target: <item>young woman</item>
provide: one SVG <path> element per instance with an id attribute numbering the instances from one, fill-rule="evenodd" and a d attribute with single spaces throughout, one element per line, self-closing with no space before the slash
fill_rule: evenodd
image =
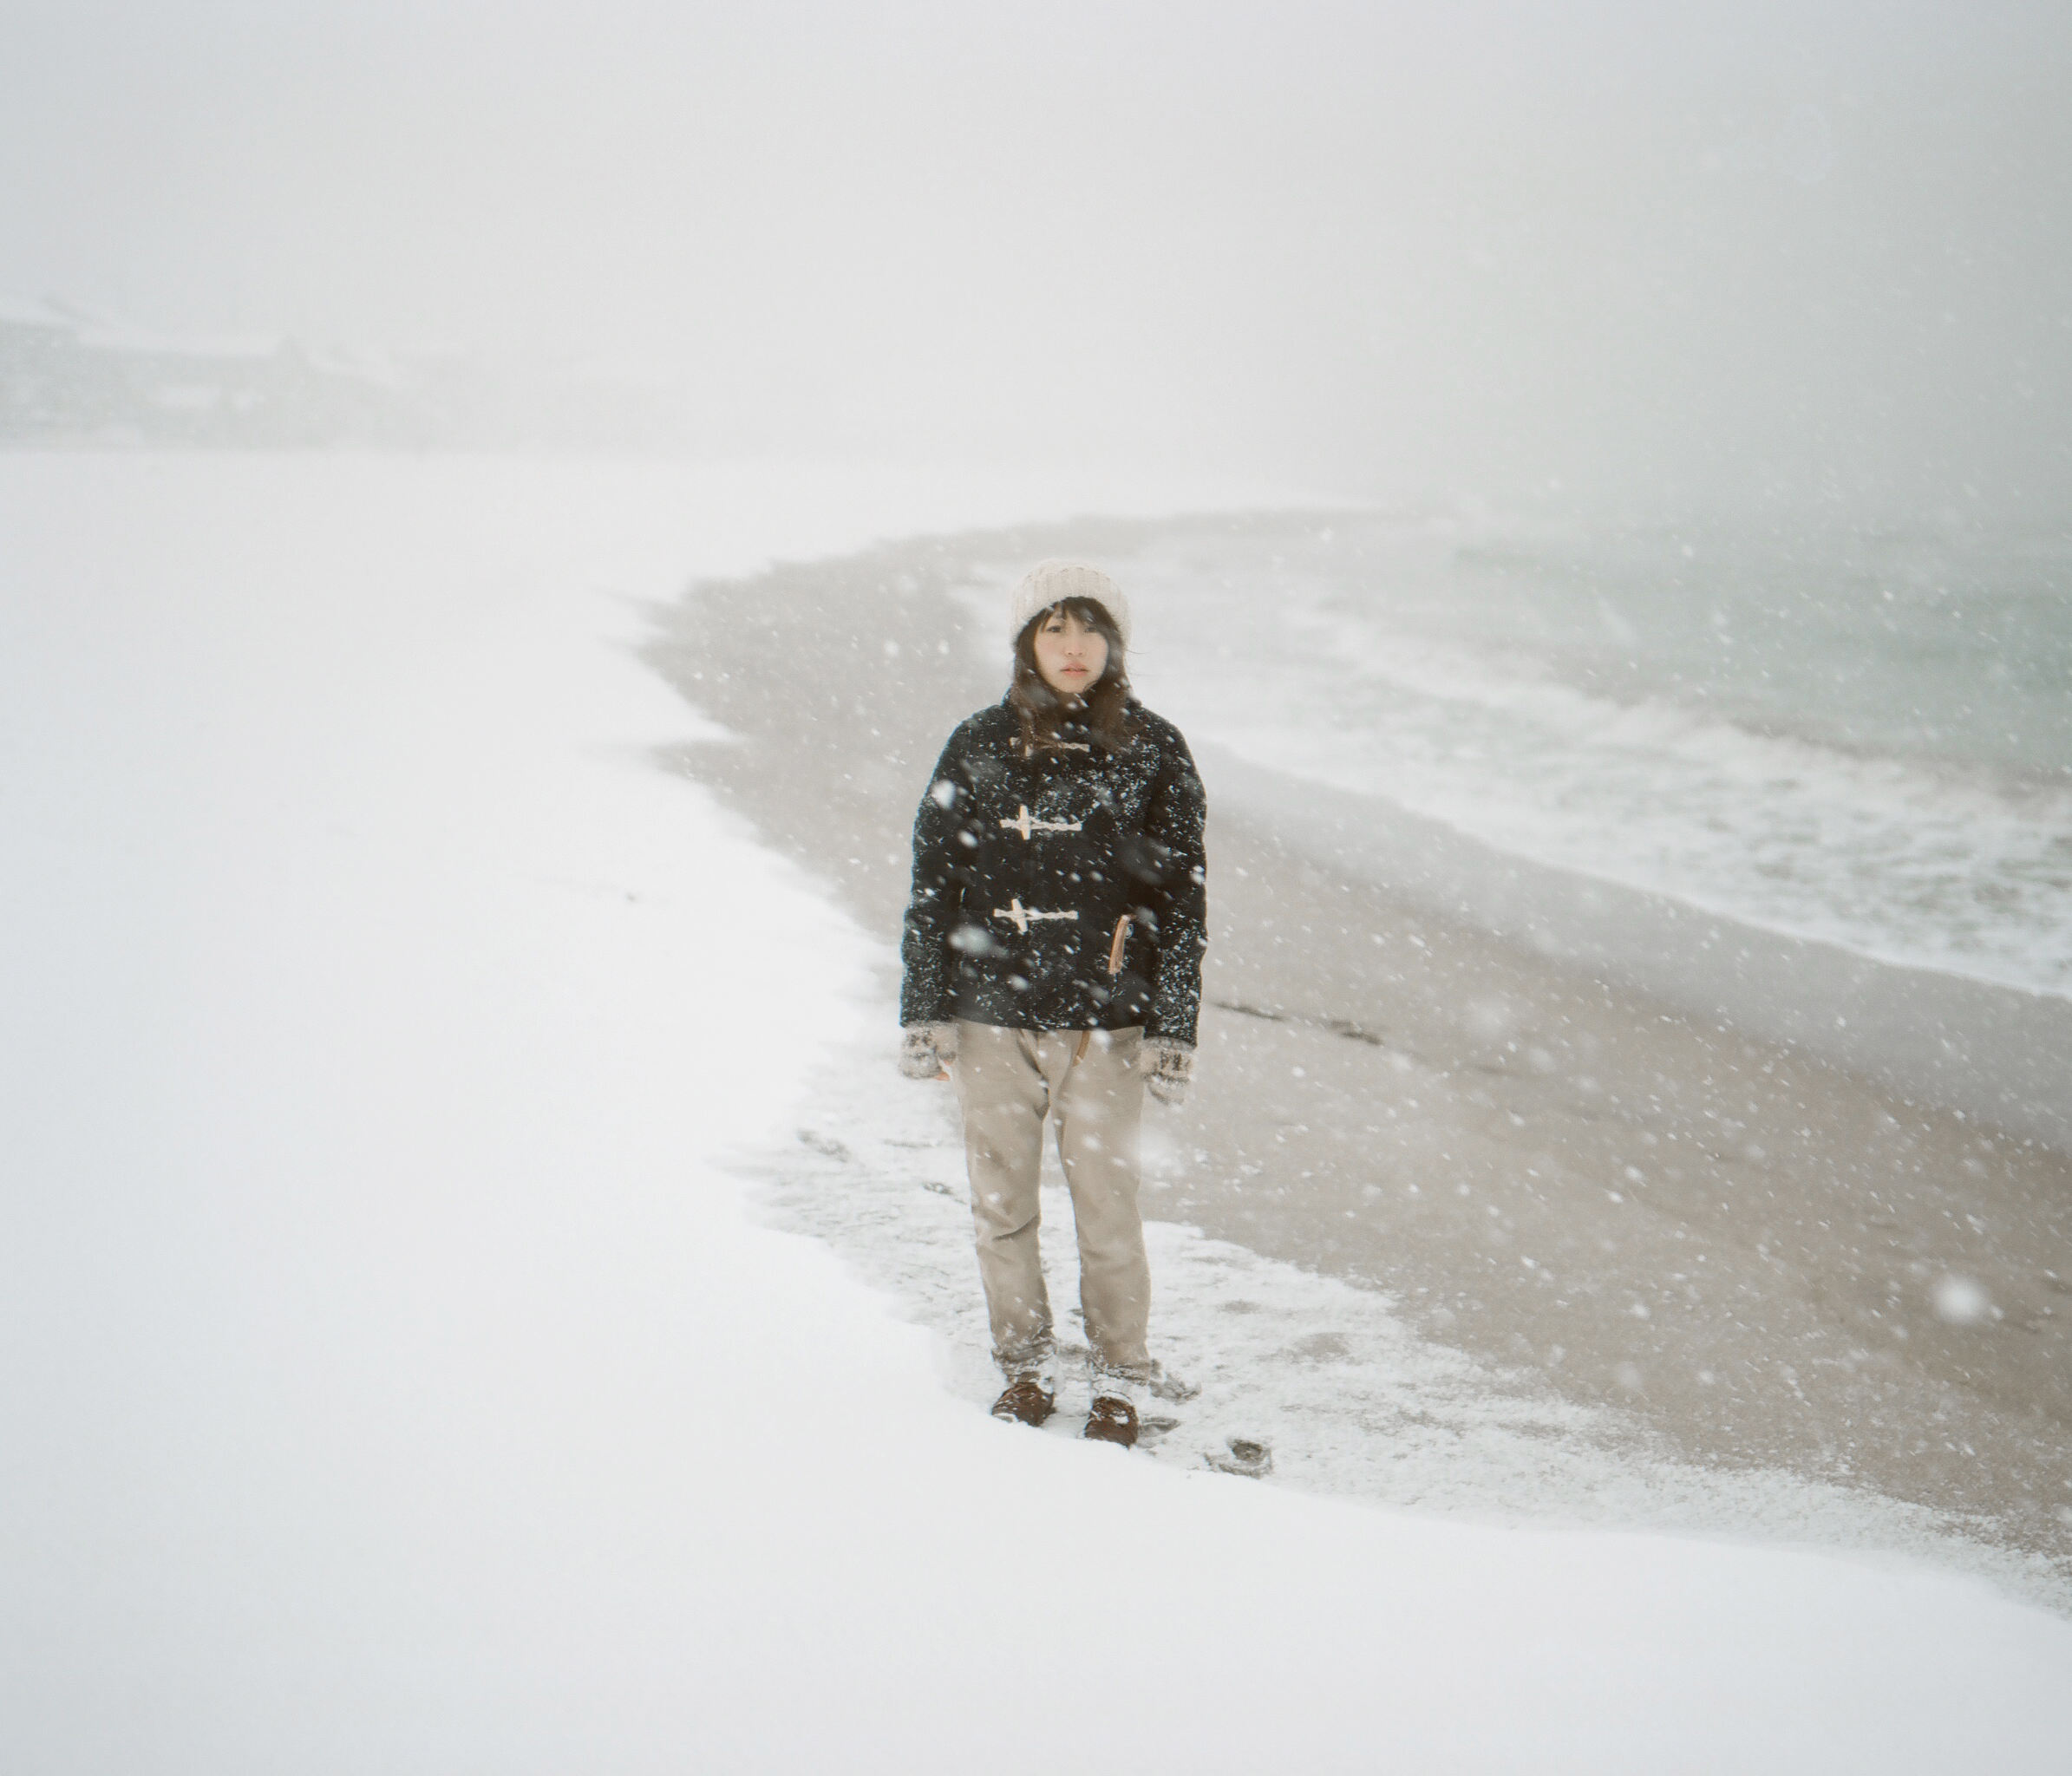
<path id="1" fill-rule="evenodd" d="M 1129 1446 L 1136 1440 L 1141 1386 L 1153 1373 L 1146 1343 L 1150 1283 L 1137 1201 L 1142 1092 L 1178 1104 L 1190 1084 L 1206 932 L 1204 792 L 1182 735 L 1131 696 L 1125 665 L 1130 612 L 1109 576 L 1083 565 L 1048 561 L 1029 572 L 1010 595 L 1013 682 L 1002 702 L 971 716 L 950 737 L 916 818 L 912 895 L 904 925 L 901 1070 L 916 1080 L 952 1077 L 962 1109 L 977 1246 L 996 1358 L 1008 1382 L 993 1414 L 1038 1426 L 1054 1411 L 1056 1387 L 1050 1309 L 1040 1262 L 1038 1181 L 1043 1123 L 1050 1116 L 1075 1211 L 1095 1398 L 1084 1435 Z"/>

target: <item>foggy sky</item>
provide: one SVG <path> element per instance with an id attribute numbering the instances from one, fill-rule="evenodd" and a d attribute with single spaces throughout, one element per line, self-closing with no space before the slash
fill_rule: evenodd
<path id="1" fill-rule="evenodd" d="M 1925 509 L 2053 513 L 2072 491 L 2064 415 L 2072 402 L 2072 9 L 2061 6 L 1144 6 L 297 3 L 14 4 L 0 13 L 0 293 L 59 296 L 165 328 L 287 330 L 306 339 L 572 358 L 671 383 L 722 444 L 918 458 L 1160 460 L 1272 476 L 1356 494 L 1460 493 L 1625 511 L 1826 503 L 1876 516 Z"/>

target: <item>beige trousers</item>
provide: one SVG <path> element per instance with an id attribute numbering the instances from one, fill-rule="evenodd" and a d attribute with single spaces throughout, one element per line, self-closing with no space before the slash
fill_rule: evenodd
<path id="1" fill-rule="evenodd" d="M 1039 1253 L 1039 1172 L 1045 1114 L 1055 1120 L 1058 1152 L 1074 1206 L 1081 1270 L 1081 1299 L 1086 1332 L 1097 1364 L 1124 1376 L 1141 1379 L 1150 1372 L 1147 1345 L 1150 1279 L 1139 1211 L 1141 1028 L 1092 1033 L 1082 1058 L 1075 1059 L 1083 1032 L 1016 1029 L 959 1021 L 958 1059 L 952 1071 L 962 1109 L 979 1265 L 989 1306 L 996 1359 L 1009 1375 L 1027 1372 L 1049 1354 L 1053 1322 Z"/>

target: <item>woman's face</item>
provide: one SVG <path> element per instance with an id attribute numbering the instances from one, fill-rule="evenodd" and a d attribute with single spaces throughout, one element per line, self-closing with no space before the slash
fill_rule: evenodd
<path id="1" fill-rule="evenodd" d="M 1067 696 L 1082 697 L 1101 679 L 1108 663 L 1108 647 L 1106 638 L 1069 611 L 1059 608 L 1049 612 L 1036 629 L 1032 643 L 1038 673 L 1052 689 Z"/>

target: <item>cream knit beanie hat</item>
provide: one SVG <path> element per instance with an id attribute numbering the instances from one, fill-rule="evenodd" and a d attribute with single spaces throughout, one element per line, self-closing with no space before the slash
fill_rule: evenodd
<path id="1" fill-rule="evenodd" d="M 1128 599 L 1118 584 L 1107 574 L 1088 565 L 1060 560 L 1047 560 L 1032 568 L 1015 586 L 1010 596 L 1010 645 L 1036 616 L 1067 598 L 1083 598 L 1099 603 L 1113 618 L 1125 650 L 1130 644 L 1131 620 Z"/>

